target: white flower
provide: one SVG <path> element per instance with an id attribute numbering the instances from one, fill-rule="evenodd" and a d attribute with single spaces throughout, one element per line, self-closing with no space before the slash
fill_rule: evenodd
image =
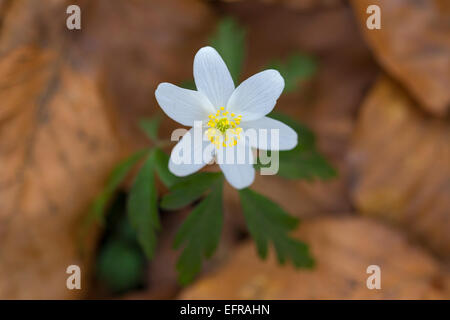
<path id="1" fill-rule="evenodd" d="M 155 92 L 156 99 L 163 110 L 169 117 L 183 125 L 193 127 L 178 143 L 172 151 L 169 163 L 169 168 L 172 173 L 178 176 L 185 176 L 196 172 L 216 157 L 217 161 L 227 180 L 232 186 L 238 189 L 248 187 L 254 180 L 255 172 L 250 148 L 278 150 L 288 150 L 294 148 L 297 144 L 297 135 L 295 131 L 281 122 L 266 116 L 274 107 L 284 87 L 284 80 L 277 70 L 266 70 L 256 74 L 244 81 L 236 88 L 226 65 L 216 50 L 211 47 L 204 47 L 199 50 L 195 56 L 193 69 L 195 82 L 198 91 L 184 89 L 169 83 L 161 83 Z M 246 139 L 241 139 L 244 131 L 249 129 L 262 130 L 278 130 L 279 140 L 275 147 L 269 142 L 262 143 L 257 141 L 245 143 Z M 242 145 L 250 159 L 244 163 L 227 163 L 225 154 L 220 149 L 236 153 Z M 204 150 L 209 150 L 201 161 L 188 161 L 181 163 L 174 159 L 185 146 L 190 153 L 189 159 L 194 158 L 194 154 L 203 154 Z M 194 136 L 194 123 L 201 121 L 203 135 L 207 137 L 200 143 L 193 142 Z"/>

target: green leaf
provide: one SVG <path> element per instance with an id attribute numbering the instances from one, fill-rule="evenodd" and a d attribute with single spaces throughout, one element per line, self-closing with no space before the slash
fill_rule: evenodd
<path id="1" fill-rule="evenodd" d="M 321 154 L 314 150 L 304 152 L 300 152 L 293 150 L 285 152 L 287 153 L 282 156 L 280 152 L 280 164 L 278 174 L 282 177 L 288 179 L 303 179 L 311 181 L 317 178 L 325 180 L 335 177 L 337 174 L 336 170 L 333 168 Z"/>
<path id="2" fill-rule="evenodd" d="M 192 281 L 195 275 L 200 271 L 203 257 L 210 258 L 214 252 L 218 244 L 223 223 L 222 200 L 222 192 L 223 180 L 221 179 L 216 181 L 210 194 L 193 210 L 180 228 L 175 238 L 174 247 L 178 248 L 184 243 L 184 248 L 177 262 L 176 268 L 179 274 L 178 280 L 183 286 Z"/>
<path id="3" fill-rule="evenodd" d="M 150 260 L 153 256 L 156 245 L 156 232 L 160 226 L 159 221 L 157 203 L 157 192 L 154 179 L 154 154 L 152 151 L 140 170 L 130 191 L 127 204 L 127 210 L 131 225 L 133 226 L 137 233 L 138 241 L 146 255 Z"/>
<path id="4" fill-rule="evenodd" d="M 216 181 L 222 177 L 222 173 L 202 172 L 187 177 L 180 182 L 175 185 L 170 189 L 170 193 L 166 195 L 162 198 L 161 205 L 162 209 L 173 210 L 178 209 L 184 207 L 194 201 L 201 197 L 203 193 L 209 189 Z"/>
<path id="5" fill-rule="evenodd" d="M 132 167 L 144 156 L 147 151 L 146 150 L 142 150 L 135 153 L 118 164 L 113 170 L 110 175 L 108 179 L 105 187 L 101 193 L 97 196 L 92 205 L 89 213 L 87 219 L 87 224 L 89 225 L 95 221 L 103 221 L 104 214 L 106 206 L 109 202 L 112 196 L 118 187 L 124 179 Z"/>
<path id="6" fill-rule="evenodd" d="M 230 72 L 235 83 L 238 83 L 242 68 L 243 61 L 245 53 L 245 30 L 237 24 L 235 20 L 229 17 L 228 17 L 221 20 L 218 25 L 215 33 L 210 40 L 210 45 L 217 50 L 225 62 Z"/>
<path id="7" fill-rule="evenodd" d="M 97 261 L 97 276 L 108 288 L 114 292 L 122 292 L 131 289 L 136 288 L 142 281 L 145 262 L 142 255 L 138 249 L 118 240 L 111 240 L 102 248 Z"/>
<path id="8" fill-rule="evenodd" d="M 326 180 L 337 176 L 337 172 L 321 154 L 316 149 L 315 137 L 311 130 L 287 116 L 279 113 L 271 113 L 269 117 L 279 120 L 291 127 L 298 133 L 298 145 L 292 150 L 279 152 L 279 169 L 277 173 L 280 176 L 287 179 L 300 179 L 313 180 L 316 178 Z M 266 166 L 259 163 L 255 166 L 259 168 Z"/>
<path id="9" fill-rule="evenodd" d="M 168 168 L 169 156 L 159 148 L 155 148 L 154 150 L 155 164 L 155 169 L 159 177 L 166 187 L 170 188 L 174 185 L 182 180 L 181 178 L 176 176 L 170 172 Z"/>
<path id="10" fill-rule="evenodd" d="M 278 70 L 283 77 L 285 81 L 285 92 L 291 92 L 295 91 L 297 87 L 300 82 L 307 79 L 311 77 L 316 73 L 317 69 L 317 63 L 315 59 L 309 56 L 302 54 L 296 53 L 287 58 L 285 62 L 278 61 L 274 61 L 269 67 Z"/>
<path id="11" fill-rule="evenodd" d="M 158 139 L 158 131 L 160 124 L 161 120 L 161 116 L 159 115 L 154 116 L 154 117 L 146 119 L 141 119 L 139 123 L 139 126 L 141 129 L 151 140 L 156 142 Z"/>
<path id="12" fill-rule="evenodd" d="M 312 267 L 314 262 L 309 253 L 308 247 L 305 243 L 289 237 L 288 233 L 297 227 L 298 220 L 288 214 L 277 204 L 260 194 L 259 194 L 247 188 L 239 191 L 242 206 L 245 219 L 251 235 L 254 239 L 256 244 L 258 253 L 261 258 L 265 259 L 267 255 L 269 242 L 273 244 L 280 264 L 284 264 L 289 258 L 296 267 Z"/>
<path id="13" fill-rule="evenodd" d="M 179 85 L 183 88 L 193 90 L 197 90 L 196 87 L 194 80 L 188 80 L 184 81 Z"/>

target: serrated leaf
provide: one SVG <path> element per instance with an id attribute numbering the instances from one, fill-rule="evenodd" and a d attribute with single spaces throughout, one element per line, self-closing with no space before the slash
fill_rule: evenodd
<path id="1" fill-rule="evenodd" d="M 291 260 L 294 266 L 299 267 L 313 267 L 313 260 L 309 253 L 308 245 L 298 240 L 292 238 L 287 234 L 298 226 L 298 220 L 288 214 L 277 204 L 262 195 L 255 192 L 247 188 L 239 191 L 242 206 L 245 219 L 250 233 L 256 244 L 258 253 L 261 258 L 265 259 L 267 255 L 269 242 L 273 244 L 280 264 L 284 264 L 287 259 Z"/>
<path id="2" fill-rule="evenodd" d="M 298 145 L 292 150 L 279 152 L 279 169 L 277 173 L 280 176 L 287 179 L 300 179 L 313 180 L 317 178 L 325 180 L 335 177 L 337 173 L 336 171 L 329 163 L 316 149 L 315 137 L 312 131 L 305 126 L 285 115 L 278 113 L 271 113 L 269 117 L 279 120 L 291 127 L 298 133 Z M 264 167 L 260 163 L 255 166 L 258 168 Z"/>
<path id="3" fill-rule="evenodd" d="M 285 62 L 279 61 L 274 61 L 269 67 L 278 70 L 283 77 L 285 81 L 285 86 L 284 91 L 286 93 L 295 91 L 298 85 L 302 81 L 307 79 L 311 77 L 316 73 L 317 69 L 317 62 L 313 57 L 302 54 L 296 53 L 287 58 Z"/>
<path id="4" fill-rule="evenodd" d="M 127 211 L 132 227 L 136 230 L 138 241 L 147 257 L 147 258 L 152 259 L 156 245 L 156 232 L 160 226 L 159 222 L 157 202 L 157 192 L 154 179 L 154 153 L 152 152 L 147 158 L 139 172 L 129 193 L 127 205 Z"/>
<path id="5" fill-rule="evenodd" d="M 200 271 L 203 257 L 210 258 L 214 252 L 219 242 L 223 221 L 222 198 L 222 192 L 223 180 L 221 179 L 215 182 L 212 190 L 206 198 L 195 207 L 183 224 L 176 235 L 173 247 L 178 248 L 184 244 L 184 248 L 177 262 L 176 268 L 179 274 L 178 278 L 181 285 L 185 285 L 192 281 L 195 275 Z"/>
<path id="6" fill-rule="evenodd" d="M 215 33 L 210 40 L 210 45 L 217 50 L 225 62 L 231 74 L 235 84 L 237 84 L 242 70 L 242 66 L 245 53 L 245 30 L 241 27 L 238 24 L 233 18 L 228 17 L 221 20 L 218 25 Z"/>
<path id="7" fill-rule="evenodd" d="M 187 177 L 180 182 L 175 185 L 170 189 L 170 193 L 163 197 L 160 205 L 163 209 L 172 210 L 178 209 L 184 207 L 194 201 L 201 197 L 217 180 L 221 178 L 222 174 L 220 173 L 205 172 L 201 172 Z"/>
<path id="8" fill-rule="evenodd" d="M 158 130 L 161 122 L 161 118 L 159 115 L 155 115 L 154 117 L 146 119 L 141 119 L 139 122 L 139 126 L 141 129 L 151 140 L 156 142 L 158 139 Z"/>
<path id="9" fill-rule="evenodd" d="M 159 177 L 166 187 L 170 188 L 176 184 L 182 181 L 182 179 L 181 178 L 176 176 L 170 172 L 168 168 L 169 156 L 159 148 L 155 148 L 154 150 L 155 164 L 155 169 Z"/>

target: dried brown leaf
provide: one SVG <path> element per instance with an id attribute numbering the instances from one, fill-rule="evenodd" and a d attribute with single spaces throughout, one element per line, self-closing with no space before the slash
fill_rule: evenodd
<path id="1" fill-rule="evenodd" d="M 119 155 L 119 145 L 92 75 L 80 73 L 63 61 L 57 52 L 31 47 L 22 47 L 14 50 L 3 56 L 0 62 L 0 98 L 2 105 L 0 116 L 0 188 L 2 196 L 0 203 L 0 241 L 2 245 L 0 253 L 0 273 L 7 276 L 7 281 L 0 281 L 0 298 L 56 298 L 71 297 L 75 294 L 65 287 L 67 265 L 76 264 L 84 265 L 78 254 L 75 240 L 79 216 L 88 205 Z"/>
<path id="2" fill-rule="evenodd" d="M 356 206 L 363 214 L 387 220 L 401 226 L 426 243 L 436 252 L 446 259 L 450 259 L 450 221 L 449 217 L 450 199 L 450 126 L 448 121 L 430 117 L 420 110 L 399 85 L 386 77 L 382 77 L 371 91 L 363 105 L 354 134 L 352 149 L 350 153 L 352 184 L 352 197 Z"/>
<path id="3" fill-rule="evenodd" d="M 440 264 L 425 252 L 413 246 L 400 234 L 380 224 L 368 219 L 354 217 L 342 219 L 330 218 L 313 219 L 300 226 L 297 234 L 311 244 L 313 254 L 317 262 L 314 270 L 296 270 L 289 266 L 279 267 L 273 254 L 267 261 L 261 261 L 252 242 L 246 243 L 235 252 L 224 266 L 208 275 L 182 292 L 179 298 L 184 299 L 439 299 L 450 298 L 450 286 L 449 277 Z M 366 281 L 369 276 L 366 272 L 367 266 L 376 264 L 381 267 L 381 290 L 369 290 L 366 285 Z"/>
<path id="4" fill-rule="evenodd" d="M 380 63 L 388 73 L 402 83 L 421 104 L 427 110 L 436 115 L 445 115 L 450 107 L 450 5 L 449 0 L 380 0 L 375 2 L 371 0 L 351 0 L 362 31 L 366 39 L 373 50 Z M 368 17 L 366 10 L 370 4 L 378 4 L 381 10 L 381 30 L 369 30 L 366 26 L 366 21 Z"/>

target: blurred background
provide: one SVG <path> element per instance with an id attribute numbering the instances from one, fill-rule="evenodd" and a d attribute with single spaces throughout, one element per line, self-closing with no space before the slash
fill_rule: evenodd
<path id="1" fill-rule="evenodd" d="M 450 121 L 450 1 L 444 0 L 251 0 L 223 1 L 165 0 L 0 0 L 0 299 L 65 299 L 88 298 L 167 299 L 181 298 L 274 299 L 450 299 Z M 191 209 L 159 213 L 162 222 L 155 259 L 147 262 L 125 215 L 126 196 L 135 172 L 130 174 L 109 203 L 106 223 L 80 239 L 80 228 L 95 197 L 103 190 L 111 170 L 121 159 L 150 144 L 138 127 L 139 120 L 160 111 L 153 94 L 159 82 L 182 83 L 192 78 L 192 61 L 197 50 L 208 42 L 224 19 L 232 19 L 244 33 L 245 51 L 241 81 L 276 61 L 284 61 L 297 52 L 314 58 L 315 70 L 278 99 L 277 110 L 308 126 L 316 134 L 318 148 L 339 173 L 327 181 L 287 180 L 277 176 L 258 176 L 252 188 L 274 200 L 302 222 L 294 234 L 309 244 L 317 263 L 312 271 L 277 265 L 272 251 L 265 262 L 258 257 L 253 241 L 249 239 L 236 192 L 227 185 L 224 197 L 225 222 L 218 250 L 193 283 L 183 288 L 177 283 L 175 265 L 179 252 L 172 248 L 174 234 Z M 82 269 L 82 290 L 66 289 L 66 268 L 74 263 Z M 66 7 L 74 3 L 81 7 L 81 30 L 66 29 Z M 381 30 L 368 30 L 366 8 L 373 3 L 381 7 Z M 381 266 L 381 291 L 366 288 L 367 266 Z M 168 138 L 177 124 L 164 116 L 160 134 Z M 158 182 L 160 195 L 168 191 Z"/>

